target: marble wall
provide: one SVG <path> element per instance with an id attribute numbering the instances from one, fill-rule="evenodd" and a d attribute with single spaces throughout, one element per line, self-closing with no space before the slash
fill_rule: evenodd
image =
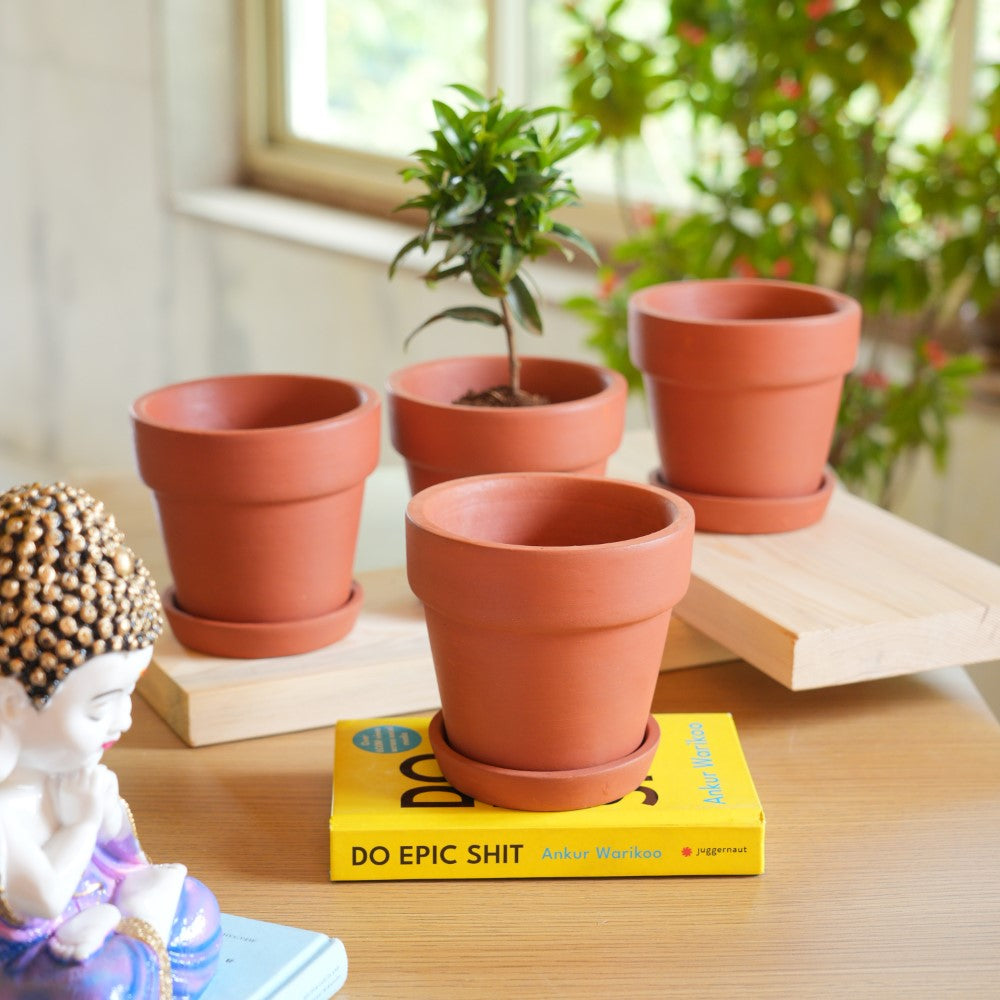
<path id="1" fill-rule="evenodd" d="M 234 0 L 0 0 L 0 345 L 4 377 L 0 386 L 0 451 L 29 469 L 36 466 L 69 476 L 74 469 L 131 470 L 128 406 L 137 394 L 164 382 L 222 372 L 280 369 L 349 376 L 379 387 L 391 370 L 413 360 L 463 350 L 476 354 L 503 351 L 497 332 L 475 327 L 429 330 L 404 354 L 402 344 L 406 332 L 429 314 L 461 300 L 462 289 L 426 290 L 409 271 L 390 283 L 386 276 L 393 226 L 381 241 L 352 239 L 349 229 L 323 244 L 314 233 L 338 230 L 337 214 L 317 210 L 309 226 L 277 235 L 209 219 L 188 193 L 233 182 L 238 173 L 236 24 Z M 546 309 L 546 352 L 587 358 L 579 326 L 555 306 Z"/>
<path id="2" fill-rule="evenodd" d="M 5 375 L 0 403 L 0 443 L 27 456 L 67 462 L 80 450 L 83 460 L 104 455 L 106 433 L 120 446 L 121 409 L 133 389 L 156 379 L 163 326 L 164 249 L 168 241 L 168 219 L 162 209 L 162 176 L 153 108 L 154 71 L 149 4 L 40 2 L 29 4 L 5 0 L 0 5 L 0 341 Z"/>

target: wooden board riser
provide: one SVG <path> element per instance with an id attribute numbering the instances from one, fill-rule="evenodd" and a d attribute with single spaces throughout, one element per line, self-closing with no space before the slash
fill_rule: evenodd
<path id="1" fill-rule="evenodd" d="M 776 535 L 744 536 L 696 533 L 690 590 L 675 612 L 663 660 L 663 670 L 741 657 L 792 690 L 825 687 L 949 666 L 1000 660 L 1000 567 L 837 488 L 823 520 L 807 529 Z M 438 697 L 421 610 L 400 568 L 359 575 L 366 590 L 365 605 L 354 631 L 338 644 L 303 656 L 257 661 L 220 660 L 188 652 L 167 633 L 156 646 L 155 659 L 139 689 L 188 744 L 200 745 L 332 724 L 338 718 L 418 711 L 437 706 Z M 148 495 L 138 483 L 105 483 L 94 484 L 94 494 L 108 500 L 137 551 L 163 555 Z M 609 464 L 608 475 L 644 482 L 659 464 L 651 432 L 631 431 Z M 157 564 L 154 575 L 164 585 L 169 575 Z"/>
<path id="2" fill-rule="evenodd" d="M 188 745 L 198 746 L 327 726 L 339 719 L 414 713 L 439 707 L 439 698 L 421 605 L 409 590 L 402 568 L 359 574 L 366 601 L 354 630 L 340 642 L 308 654 L 257 660 L 237 660 L 207 656 L 183 648 L 168 630 L 156 645 L 153 662 L 139 684 L 140 693 Z M 677 617 L 672 620 L 661 669 L 731 660 L 733 654 Z"/>
<path id="3" fill-rule="evenodd" d="M 807 689 L 1000 659 L 1000 567 L 841 490 L 836 490 L 822 523 L 782 535 L 750 537 L 700 534 L 696 537 L 691 585 L 676 614 L 791 689 Z"/>

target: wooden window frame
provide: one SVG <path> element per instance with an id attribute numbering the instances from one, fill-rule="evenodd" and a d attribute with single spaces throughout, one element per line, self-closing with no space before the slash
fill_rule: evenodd
<path id="1" fill-rule="evenodd" d="M 393 212 L 396 205 L 410 196 L 398 174 L 407 164 L 406 159 L 334 147 L 295 136 L 286 128 L 284 110 L 284 79 L 282 68 L 284 41 L 280 0 L 237 0 L 241 19 L 243 112 L 241 182 L 246 185 L 379 217 L 416 222 L 416 218 Z M 513 103 L 525 100 L 523 66 L 518 64 L 518 46 L 509 42 L 524 20 L 527 0 L 488 0 L 489 89 L 500 84 Z M 963 122 L 970 103 L 975 47 L 976 0 L 957 0 L 949 88 L 949 116 L 952 121 Z M 614 197 L 588 194 L 585 207 L 577 210 L 575 224 L 584 228 L 597 244 L 609 245 L 625 236 Z"/>

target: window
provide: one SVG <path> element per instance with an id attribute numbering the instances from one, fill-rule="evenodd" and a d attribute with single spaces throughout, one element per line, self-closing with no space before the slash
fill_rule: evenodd
<path id="1" fill-rule="evenodd" d="M 423 144 L 434 125 L 431 98 L 445 96 L 448 83 L 462 82 L 490 92 L 500 87 L 512 102 L 564 103 L 559 70 L 567 56 L 572 24 L 556 0 L 394 0 L 243 0 L 245 52 L 245 175 L 251 184 L 384 215 L 410 194 L 397 176 L 409 152 Z M 571 172 L 581 188 L 611 191 L 612 165 L 595 156 L 588 166 L 575 158 Z M 664 22 L 664 0 L 630 0 L 625 26 Z"/>
<path id="2" fill-rule="evenodd" d="M 433 124 L 431 98 L 444 96 L 449 82 L 462 82 L 489 91 L 500 87 L 513 102 L 566 103 L 561 68 L 569 57 L 574 25 L 557 0 L 369 0 L 242 0 L 245 17 L 246 81 L 246 175 L 253 184 L 384 215 L 410 194 L 397 176 L 409 152 L 423 144 Z M 920 114 L 907 118 L 915 138 L 941 134 L 948 120 L 960 120 L 969 101 L 975 60 L 1000 62 L 1000 6 L 988 0 L 956 0 L 953 34 L 945 33 L 953 0 L 925 0 L 917 26 L 922 42 L 922 58 L 935 79 Z M 659 192 L 679 190 L 685 170 L 669 117 L 657 116 L 636 146 L 628 151 L 631 196 L 656 201 Z M 586 200 L 587 221 L 596 235 L 614 235 L 614 159 L 605 151 L 576 156 L 570 170 Z M 626 0 L 615 22 L 620 31 L 641 36 L 659 33 L 667 19 L 668 0 Z M 604 10 L 607 0 L 577 0 L 582 9 Z"/>

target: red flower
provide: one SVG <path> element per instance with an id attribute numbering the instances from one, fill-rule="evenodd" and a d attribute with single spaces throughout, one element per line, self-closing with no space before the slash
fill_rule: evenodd
<path id="1" fill-rule="evenodd" d="M 762 166 L 764 159 L 764 151 L 758 147 L 751 147 L 746 150 L 745 156 L 745 160 L 749 167 L 756 168 Z"/>
<path id="2" fill-rule="evenodd" d="M 677 33 L 684 41 L 693 46 L 700 46 L 705 40 L 707 36 L 707 29 L 684 20 L 677 25 Z"/>
<path id="3" fill-rule="evenodd" d="M 784 279 L 789 277 L 793 271 L 794 265 L 790 258 L 784 256 L 777 259 L 772 266 L 772 274 L 774 278 Z"/>
<path id="4" fill-rule="evenodd" d="M 748 278 L 757 277 L 759 273 L 757 269 L 745 255 L 739 255 L 733 262 L 733 273 L 738 277 Z"/>
<path id="5" fill-rule="evenodd" d="M 813 20 L 820 20 L 833 11 L 835 5 L 833 0 L 810 0 L 805 9 L 808 17 Z"/>
<path id="6" fill-rule="evenodd" d="M 617 289 L 622 282 L 619 276 L 614 270 L 608 270 L 603 273 L 601 277 L 597 293 L 597 298 L 601 300 L 608 300 Z"/>
<path id="7" fill-rule="evenodd" d="M 655 213 L 652 205 L 647 202 L 643 202 L 636 205 L 633 210 L 633 220 L 637 226 L 644 228 L 652 227 L 655 222 Z"/>
<path id="8" fill-rule="evenodd" d="M 889 382 L 886 376 L 882 372 L 872 369 L 870 369 L 861 374 L 860 379 L 861 384 L 869 389 L 882 390 L 889 388 Z"/>
<path id="9" fill-rule="evenodd" d="M 802 96 L 802 86 L 795 78 L 785 76 L 781 78 L 776 85 L 776 89 L 780 95 L 790 100 L 795 100 Z"/>
<path id="10" fill-rule="evenodd" d="M 922 356 L 929 365 L 936 370 L 940 370 L 948 363 L 949 359 L 948 353 L 937 340 L 930 339 L 922 343 L 920 350 Z"/>

